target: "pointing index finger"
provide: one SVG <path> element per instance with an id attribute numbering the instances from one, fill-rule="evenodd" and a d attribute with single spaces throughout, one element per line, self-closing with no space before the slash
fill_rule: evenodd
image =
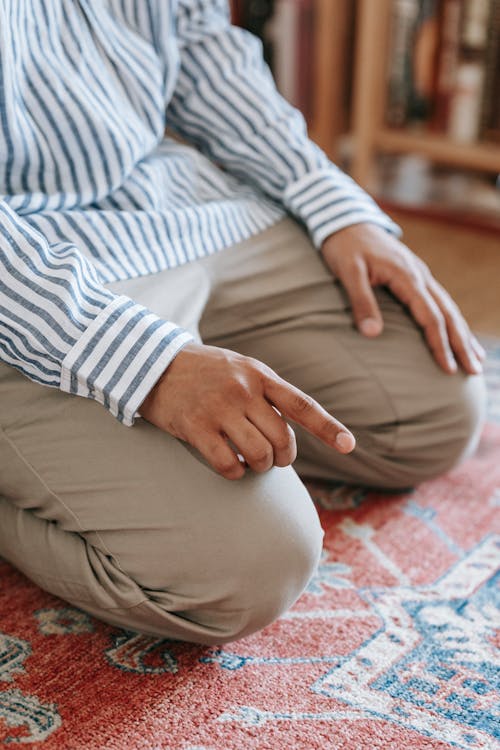
<path id="1" fill-rule="evenodd" d="M 340 422 L 333 417 L 311 397 L 307 395 L 294 386 L 280 378 L 270 377 L 266 379 L 264 392 L 267 399 L 285 416 L 296 422 L 313 435 L 317 437 L 324 443 L 334 448 L 341 453 L 349 453 L 355 448 L 355 439 L 351 432 Z"/>

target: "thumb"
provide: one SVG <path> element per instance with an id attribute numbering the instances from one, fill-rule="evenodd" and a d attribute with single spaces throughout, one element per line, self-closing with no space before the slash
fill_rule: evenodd
<path id="1" fill-rule="evenodd" d="M 357 327 L 364 336 L 371 337 L 379 336 L 383 329 L 383 322 L 382 315 L 370 282 L 366 263 L 363 259 L 359 259 L 357 263 L 345 270 L 343 276 L 339 277 L 345 288 L 351 304 L 353 316 Z"/>

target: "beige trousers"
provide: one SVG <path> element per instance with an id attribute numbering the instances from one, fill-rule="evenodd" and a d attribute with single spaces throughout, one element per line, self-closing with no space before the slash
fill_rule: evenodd
<path id="1" fill-rule="evenodd" d="M 0 553 L 40 586 L 109 623 L 158 636 L 215 644 L 239 638 L 268 624 L 292 604 L 306 586 L 320 556 L 322 533 L 311 499 L 293 468 L 275 469 L 234 482 L 221 478 L 188 446 L 140 419 L 132 429 L 121 425 L 96 403 L 35 384 L 11 368 L 0 364 Z M 386 323 L 383 334 L 376 340 L 365 339 L 354 329 L 347 299 L 298 225 L 288 218 L 262 234 L 204 260 L 158 274 L 111 285 L 112 290 L 126 294 L 198 334 L 204 342 L 219 345 L 259 358 L 321 403 L 355 432 L 358 443 L 355 453 L 343 457 L 297 429 L 299 455 L 295 467 L 302 474 L 386 488 L 405 488 L 448 469 L 475 447 L 484 411 L 484 390 L 482 378 L 443 374 L 433 361 L 419 331 L 405 311 L 387 292 L 377 292 Z"/>

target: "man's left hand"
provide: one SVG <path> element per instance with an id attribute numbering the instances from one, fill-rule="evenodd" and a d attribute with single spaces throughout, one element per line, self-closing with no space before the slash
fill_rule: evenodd
<path id="1" fill-rule="evenodd" d="M 321 249 L 324 260 L 334 275 L 344 286 L 350 301 L 355 322 L 361 333 L 369 337 L 375 337 L 383 331 L 383 318 L 373 290 L 375 286 L 385 286 L 409 309 L 415 320 L 422 328 L 427 342 L 437 362 L 445 372 L 452 374 L 457 371 L 457 362 L 468 374 L 479 374 L 482 370 L 481 363 L 486 353 L 471 332 L 459 309 L 448 293 L 434 278 L 426 264 L 413 253 L 406 245 L 377 225 L 365 223 L 351 226 L 329 236 L 324 242 Z"/>

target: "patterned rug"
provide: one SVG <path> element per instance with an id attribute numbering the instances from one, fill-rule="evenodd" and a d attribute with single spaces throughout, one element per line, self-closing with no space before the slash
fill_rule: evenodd
<path id="1" fill-rule="evenodd" d="M 490 390 L 490 417 L 477 456 L 449 474 L 403 495 L 383 495 L 351 488 L 310 484 L 327 535 L 322 562 L 308 589 L 291 611 L 263 632 L 223 648 L 207 648 L 154 639 L 108 627 L 39 590 L 7 564 L 0 562 L 0 745 L 10 749 L 17 744 L 48 750 L 268 750 L 293 749 L 406 750 L 462 748 L 492 750 L 500 747 L 499 687 L 500 683 L 500 592 L 498 571 L 500 554 L 500 345 L 490 344 L 488 375 Z"/>

